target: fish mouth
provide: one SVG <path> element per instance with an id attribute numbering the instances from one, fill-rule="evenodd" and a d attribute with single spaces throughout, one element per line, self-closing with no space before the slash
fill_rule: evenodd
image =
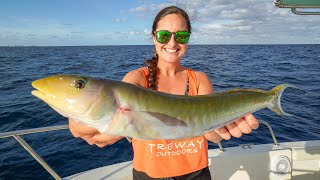
<path id="1" fill-rule="evenodd" d="M 44 100 L 48 98 L 47 97 L 45 93 L 40 90 L 40 87 L 42 87 L 44 83 L 44 80 L 40 79 L 40 80 L 33 81 L 32 84 L 32 86 L 37 90 L 34 90 L 30 93 L 33 95 L 39 98 L 40 99 Z"/>
<path id="2" fill-rule="evenodd" d="M 52 108 L 63 116 L 66 117 L 68 117 L 61 109 L 57 107 L 52 103 L 50 101 L 50 94 L 49 96 L 45 93 L 40 90 L 34 90 L 30 92 L 32 93 L 31 94 L 44 101 L 45 102 Z"/>
<path id="3" fill-rule="evenodd" d="M 30 93 L 33 95 L 39 98 L 40 99 L 45 100 L 43 99 L 47 99 L 47 96 L 44 94 L 46 93 L 44 93 L 39 90 L 34 90 Z"/>
<path id="4" fill-rule="evenodd" d="M 49 100 L 50 99 L 55 99 L 55 96 L 50 93 L 47 88 L 44 88 L 47 86 L 47 82 L 43 79 L 39 79 L 41 80 L 37 80 L 33 82 L 32 81 L 32 85 L 36 90 L 31 91 L 31 94 L 46 102 L 47 104 Z"/>

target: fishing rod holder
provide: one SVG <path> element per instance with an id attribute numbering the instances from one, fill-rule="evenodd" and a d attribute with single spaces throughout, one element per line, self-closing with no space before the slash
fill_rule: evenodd
<path id="1" fill-rule="evenodd" d="M 279 146 L 279 144 L 275 136 L 272 128 L 270 124 L 267 122 L 263 120 L 259 120 L 259 124 L 263 124 L 263 125 L 267 126 L 268 129 L 272 137 L 274 144 L 274 145 Z M 252 147 L 250 146 L 254 145 L 252 143 L 250 144 L 246 144 L 240 145 L 242 148 L 247 149 Z M 222 152 L 226 151 L 225 150 L 220 142 L 218 143 L 219 149 Z"/>
<path id="2" fill-rule="evenodd" d="M 291 10 L 294 14 L 301 15 L 320 15 L 320 1 L 318 0 L 274 0 L 274 2 L 273 2 L 276 7 L 283 8 L 291 8 Z M 308 11 L 302 11 L 297 9 L 301 9 L 306 10 Z"/>

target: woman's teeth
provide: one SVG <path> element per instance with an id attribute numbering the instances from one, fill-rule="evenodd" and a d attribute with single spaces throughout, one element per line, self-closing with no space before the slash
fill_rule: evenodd
<path id="1" fill-rule="evenodd" d="M 165 49 L 165 51 L 170 53 L 174 53 L 178 51 L 178 49 Z"/>

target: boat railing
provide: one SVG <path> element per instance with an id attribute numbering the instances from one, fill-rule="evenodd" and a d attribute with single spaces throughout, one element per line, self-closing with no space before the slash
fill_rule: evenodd
<path id="1" fill-rule="evenodd" d="M 318 0 L 274 0 L 274 4 L 276 7 L 283 8 L 291 8 L 291 10 L 294 14 L 301 15 L 320 15 L 320 1 Z M 302 10 L 298 10 L 298 8 L 300 9 Z M 312 11 L 309 10 L 312 9 Z"/>
<path id="2" fill-rule="evenodd" d="M 22 130 L 13 131 L 2 133 L 0 133 L 0 139 L 2 138 L 6 138 L 11 137 L 15 138 L 26 151 L 36 160 L 41 164 L 43 168 L 47 170 L 47 172 L 51 174 L 53 178 L 57 180 L 61 180 L 62 179 L 53 169 L 53 168 L 48 165 L 45 160 L 41 158 L 41 156 L 20 136 L 30 134 L 46 132 L 52 131 L 63 130 L 68 129 L 68 125 L 60 125 L 56 126 L 53 126 L 37 128 Z M 268 122 L 259 119 L 259 123 L 267 126 L 269 130 L 275 145 L 279 145 L 277 140 L 272 129 L 272 128 Z M 219 149 L 221 151 L 225 151 L 221 143 L 218 143 Z"/>
<path id="3" fill-rule="evenodd" d="M 279 144 L 275 136 L 272 128 L 270 124 L 267 122 L 263 120 L 259 120 L 259 124 L 263 124 L 263 125 L 267 126 L 268 129 L 270 133 L 274 143 L 274 145 L 277 145 L 278 147 Z M 220 151 L 224 152 L 225 150 L 220 142 L 218 143 L 219 149 Z M 252 144 L 244 144 L 240 145 L 244 148 L 246 147 L 250 148 L 250 145 Z"/>
<path id="4" fill-rule="evenodd" d="M 58 126 L 53 126 L 37 128 L 22 130 L 12 131 L 10 132 L 0 133 L 0 139 L 3 138 L 13 137 L 14 138 L 19 142 L 22 147 L 27 150 L 28 153 L 42 165 L 42 167 L 46 169 L 48 173 L 50 173 L 52 177 L 56 179 L 57 180 L 61 180 L 62 178 L 47 164 L 45 160 L 43 160 L 39 154 L 20 136 L 29 134 L 45 132 L 51 131 L 62 130 L 68 129 L 68 125 L 60 125 Z"/>

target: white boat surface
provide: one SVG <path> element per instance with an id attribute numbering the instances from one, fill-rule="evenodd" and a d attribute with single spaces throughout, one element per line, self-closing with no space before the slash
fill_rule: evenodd
<path id="1" fill-rule="evenodd" d="M 320 140 L 313 141 L 306 141 L 282 143 L 278 145 L 272 144 L 250 145 L 243 145 L 236 147 L 225 148 L 223 152 L 219 149 L 211 149 L 208 151 L 209 155 L 209 166 L 211 173 L 212 179 L 219 180 L 283 180 L 291 179 L 296 180 L 320 180 Z M 94 169 L 76 174 L 62 179 L 71 180 L 104 179 L 125 180 L 132 179 L 132 161 L 129 161 Z"/>

